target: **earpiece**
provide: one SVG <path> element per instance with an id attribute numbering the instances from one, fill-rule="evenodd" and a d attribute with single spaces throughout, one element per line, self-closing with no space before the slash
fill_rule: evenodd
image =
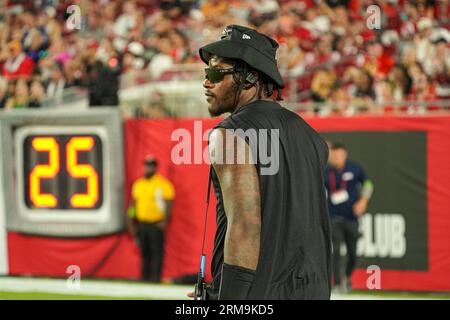
<path id="1" fill-rule="evenodd" d="M 249 72 L 247 72 L 246 81 L 246 85 L 244 87 L 245 89 L 249 89 L 250 88 L 255 84 L 257 80 L 253 73 Z"/>

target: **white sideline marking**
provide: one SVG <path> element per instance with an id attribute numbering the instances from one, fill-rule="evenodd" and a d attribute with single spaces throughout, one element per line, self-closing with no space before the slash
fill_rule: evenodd
<path id="1" fill-rule="evenodd" d="M 0 275 L 4 275 L 8 274 L 8 253 L 6 225 L 6 216 L 4 196 L 3 183 L 4 179 L 3 178 L 3 161 L 1 156 L 0 159 Z M 0 155 L 3 151 L 1 146 L 0 148 Z"/>
<path id="2" fill-rule="evenodd" d="M 127 284 L 104 281 L 86 280 L 81 280 L 81 284 L 80 289 L 70 289 L 65 279 L 45 279 L 29 278 L 7 277 L 0 277 L 0 291 L 19 292 L 37 292 L 54 293 L 72 295 L 87 295 L 111 297 L 129 297 L 154 299 L 185 300 L 189 299 L 186 295 L 188 292 L 193 291 L 193 286 L 171 285 L 146 284 L 140 283 L 133 283 Z"/>

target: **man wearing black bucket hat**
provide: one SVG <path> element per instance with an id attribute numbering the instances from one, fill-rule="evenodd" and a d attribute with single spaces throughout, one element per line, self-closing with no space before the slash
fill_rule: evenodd
<path id="1" fill-rule="evenodd" d="M 231 25 L 225 28 L 220 40 L 200 48 L 200 57 L 207 65 L 204 86 L 210 114 L 214 116 L 229 112 L 229 116 L 215 127 L 210 136 L 209 147 L 212 166 L 211 177 L 217 201 L 216 214 L 217 227 L 211 268 L 213 279 L 207 288 L 206 299 L 330 299 L 331 241 L 323 174 L 328 156 L 328 146 L 313 129 L 296 114 L 280 106 L 276 101 L 281 99 L 280 90 L 285 86 L 276 64 L 277 42 L 269 37 L 247 27 Z M 236 146 L 241 142 L 244 146 L 246 158 L 239 162 L 240 150 Z"/>

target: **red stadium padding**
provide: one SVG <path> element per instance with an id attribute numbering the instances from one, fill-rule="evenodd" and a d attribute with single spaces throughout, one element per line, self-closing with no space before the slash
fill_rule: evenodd
<path id="1" fill-rule="evenodd" d="M 204 164 L 190 164 L 174 165 L 171 160 L 171 152 L 176 143 L 171 140 L 171 135 L 176 128 L 186 129 L 193 136 L 213 127 L 219 121 L 215 119 L 199 120 L 189 119 L 172 119 L 168 120 L 128 120 L 125 124 L 126 175 L 125 196 L 128 202 L 132 182 L 142 174 L 142 161 L 148 153 L 156 154 L 160 162 L 160 172 L 174 183 L 177 196 L 174 205 L 171 223 L 169 225 L 165 245 L 164 278 L 172 278 L 198 272 L 208 172 L 208 166 Z M 379 132 L 414 131 L 426 132 L 427 142 L 426 169 L 427 176 L 428 270 L 422 271 L 408 271 L 383 269 L 381 283 L 383 289 L 390 290 L 450 291 L 450 177 L 450 116 L 404 117 L 361 117 L 348 118 L 342 117 L 316 118 L 306 119 L 317 131 L 328 132 L 372 131 Z M 116 235 L 98 238 L 70 240 L 27 236 L 8 232 L 10 274 L 21 274 L 55 276 L 66 276 L 66 268 L 70 265 L 79 265 L 86 275 L 113 278 L 137 278 L 139 274 L 139 258 L 138 249 L 127 235 Z M 211 255 L 215 222 L 215 202 L 212 196 L 208 226 L 206 249 L 209 266 Z M 367 289 L 366 284 L 368 276 L 366 270 L 360 269 L 354 273 L 353 282 L 356 289 Z M 202 149 L 206 147 L 205 140 L 202 144 Z M 207 279 L 211 275 L 207 269 Z"/>
<path id="2" fill-rule="evenodd" d="M 209 129 L 218 123 L 217 119 L 196 120 L 190 119 L 178 119 L 174 120 L 128 120 L 125 127 L 126 155 L 126 200 L 128 202 L 133 181 L 143 174 L 142 161 L 148 153 L 154 154 L 159 160 L 161 173 L 173 182 L 176 192 L 171 221 L 169 225 L 165 246 L 165 259 L 163 269 L 163 278 L 173 278 L 187 274 L 194 274 L 198 272 L 200 263 L 201 241 L 203 229 L 208 173 L 208 166 L 204 164 L 173 164 L 171 157 L 172 148 L 176 145 L 177 141 L 171 142 L 171 136 L 175 129 L 184 129 L 192 135 L 191 145 L 194 150 L 194 134 L 201 136 L 205 130 Z M 205 248 L 208 253 L 207 258 L 207 265 L 210 264 L 211 255 L 215 229 L 215 200 L 213 195 L 211 199 Z M 204 150 L 208 145 L 204 140 L 199 149 Z M 190 156 L 194 163 L 194 151 Z M 207 279 L 210 275 L 208 270 Z"/>
<path id="3" fill-rule="evenodd" d="M 139 277 L 139 257 L 137 249 L 128 235 L 124 234 L 84 239 L 62 239 L 25 235 L 8 232 L 9 275 L 28 275 L 62 277 L 68 277 L 72 273 L 67 273 L 69 266 L 74 265 L 79 267 L 81 277 L 118 278 L 125 278 L 134 279 Z"/>

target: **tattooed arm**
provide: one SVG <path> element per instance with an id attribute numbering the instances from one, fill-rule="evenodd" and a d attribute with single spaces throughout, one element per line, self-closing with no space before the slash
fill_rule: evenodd
<path id="1" fill-rule="evenodd" d="M 251 151 L 248 145 L 243 139 L 233 135 L 227 135 L 224 129 L 217 129 L 210 135 L 210 154 L 213 167 L 218 177 L 223 198 L 225 212 L 227 219 L 227 229 L 224 246 L 224 262 L 229 265 L 238 266 L 252 270 L 256 270 L 258 263 L 260 247 L 261 219 L 260 196 L 259 178 L 257 173 L 256 166 L 250 161 L 251 157 Z M 229 143 L 231 139 L 235 143 Z M 229 159 L 234 161 L 225 161 Z"/>

